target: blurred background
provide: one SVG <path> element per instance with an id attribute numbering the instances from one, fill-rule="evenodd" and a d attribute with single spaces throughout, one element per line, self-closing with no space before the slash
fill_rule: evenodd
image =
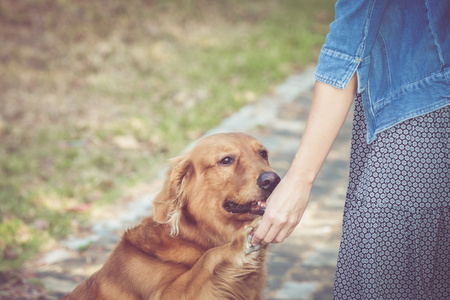
<path id="1" fill-rule="evenodd" d="M 0 291 L 4 290 L 23 273 L 27 262 L 54 240 L 62 238 L 68 233 L 82 229 L 92 210 L 125 197 L 151 180 L 170 158 L 177 155 L 187 145 L 244 105 L 256 101 L 287 77 L 315 63 L 334 15 L 334 0 L 126 0 L 0 0 Z"/>

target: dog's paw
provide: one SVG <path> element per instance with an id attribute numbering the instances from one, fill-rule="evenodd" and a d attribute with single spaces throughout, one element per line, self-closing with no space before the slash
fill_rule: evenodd
<path id="1" fill-rule="evenodd" d="M 255 252 L 259 250 L 261 246 L 260 244 L 254 246 L 253 247 L 251 243 L 253 236 L 250 234 L 248 234 L 247 237 L 247 246 L 245 252 L 245 254 L 249 254 Z"/>
<path id="2" fill-rule="evenodd" d="M 254 232 L 258 225 L 260 224 L 261 220 L 262 219 L 257 219 L 259 220 L 255 220 L 252 224 L 244 226 L 247 233 L 247 241 L 245 249 L 245 254 L 249 254 L 255 252 L 259 250 L 261 246 L 260 244 L 253 246 L 251 243 Z"/>
<path id="3" fill-rule="evenodd" d="M 232 251 L 228 257 L 233 265 L 240 267 L 244 265 L 254 265 L 257 261 L 258 254 L 261 247 L 261 245 L 252 246 L 251 242 L 253 234 L 259 223 L 254 221 L 252 224 L 247 225 L 243 228 L 237 232 L 236 238 L 230 245 Z"/>

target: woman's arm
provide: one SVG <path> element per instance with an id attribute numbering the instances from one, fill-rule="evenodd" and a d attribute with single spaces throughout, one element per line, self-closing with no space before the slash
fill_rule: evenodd
<path id="1" fill-rule="evenodd" d="M 354 98 L 357 84 L 356 76 L 354 74 L 347 87 L 342 90 L 317 81 L 315 85 L 311 110 L 309 114 L 304 133 L 293 161 L 287 173 L 269 198 L 266 210 L 261 223 L 255 233 L 252 240 L 252 245 L 281 242 L 288 237 L 300 221 L 306 208 L 313 183 L 335 140 L 347 116 Z"/>

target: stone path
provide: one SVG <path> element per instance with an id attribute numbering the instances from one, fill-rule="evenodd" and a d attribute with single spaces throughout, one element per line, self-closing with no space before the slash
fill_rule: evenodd
<path id="1" fill-rule="evenodd" d="M 341 225 L 348 175 L 348 164 L 351 128 L 350 116 L 335 143 L 317 179 L 311 194 L 310 203 L 300 224 L 288 239 L 280 244 L 272 244 L 267 262 L 268 268 L 268 280 L 264 295 L 265 300 L 285 299 L 298 300 L 332 300 L 332 287 L 341 231 Z M 57 299 L 74 288 L 79 282 L 99 268 L 118 241 L 123 230 L 137 223 L 152 212 L 152 198 L 161 189 L 163 172 L 160 177 L 156 179 L 138 196 L 96 213 L 92 224 L 85 234 L 71 237 L 61 242 L 40 258 L 33 267 L 45 287 L 53 291 L 48 299 Z M 270 151 L 270 161 L 281 177 L 285 174 L 297 148 L 309 110 L 314 82 L 312 67 L 299 75 L 291 76 L 271 94 L 250 105 L 246 106 L 226 120 L 220 125 L 207 133 L 238 131 L 245 132 L 258 138 Z"/>

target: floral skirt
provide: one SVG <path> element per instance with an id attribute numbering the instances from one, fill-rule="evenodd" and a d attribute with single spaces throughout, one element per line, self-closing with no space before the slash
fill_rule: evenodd
<path id="1" fill-rule="evenodd" d="M 386 300 L 415 299 L 450 299 L 450 172 L 449 168 L 450 150 L 450 105 L 435 111 L 403 122 L 381 133 L 372 144 L 366 144 L 366 122 L 360 97 L 356 100 L 353 127 L 349 184 L 344 212 L 343 231 L 339 253 L 334 288 L 334 299 L 382 299 Z"/>

